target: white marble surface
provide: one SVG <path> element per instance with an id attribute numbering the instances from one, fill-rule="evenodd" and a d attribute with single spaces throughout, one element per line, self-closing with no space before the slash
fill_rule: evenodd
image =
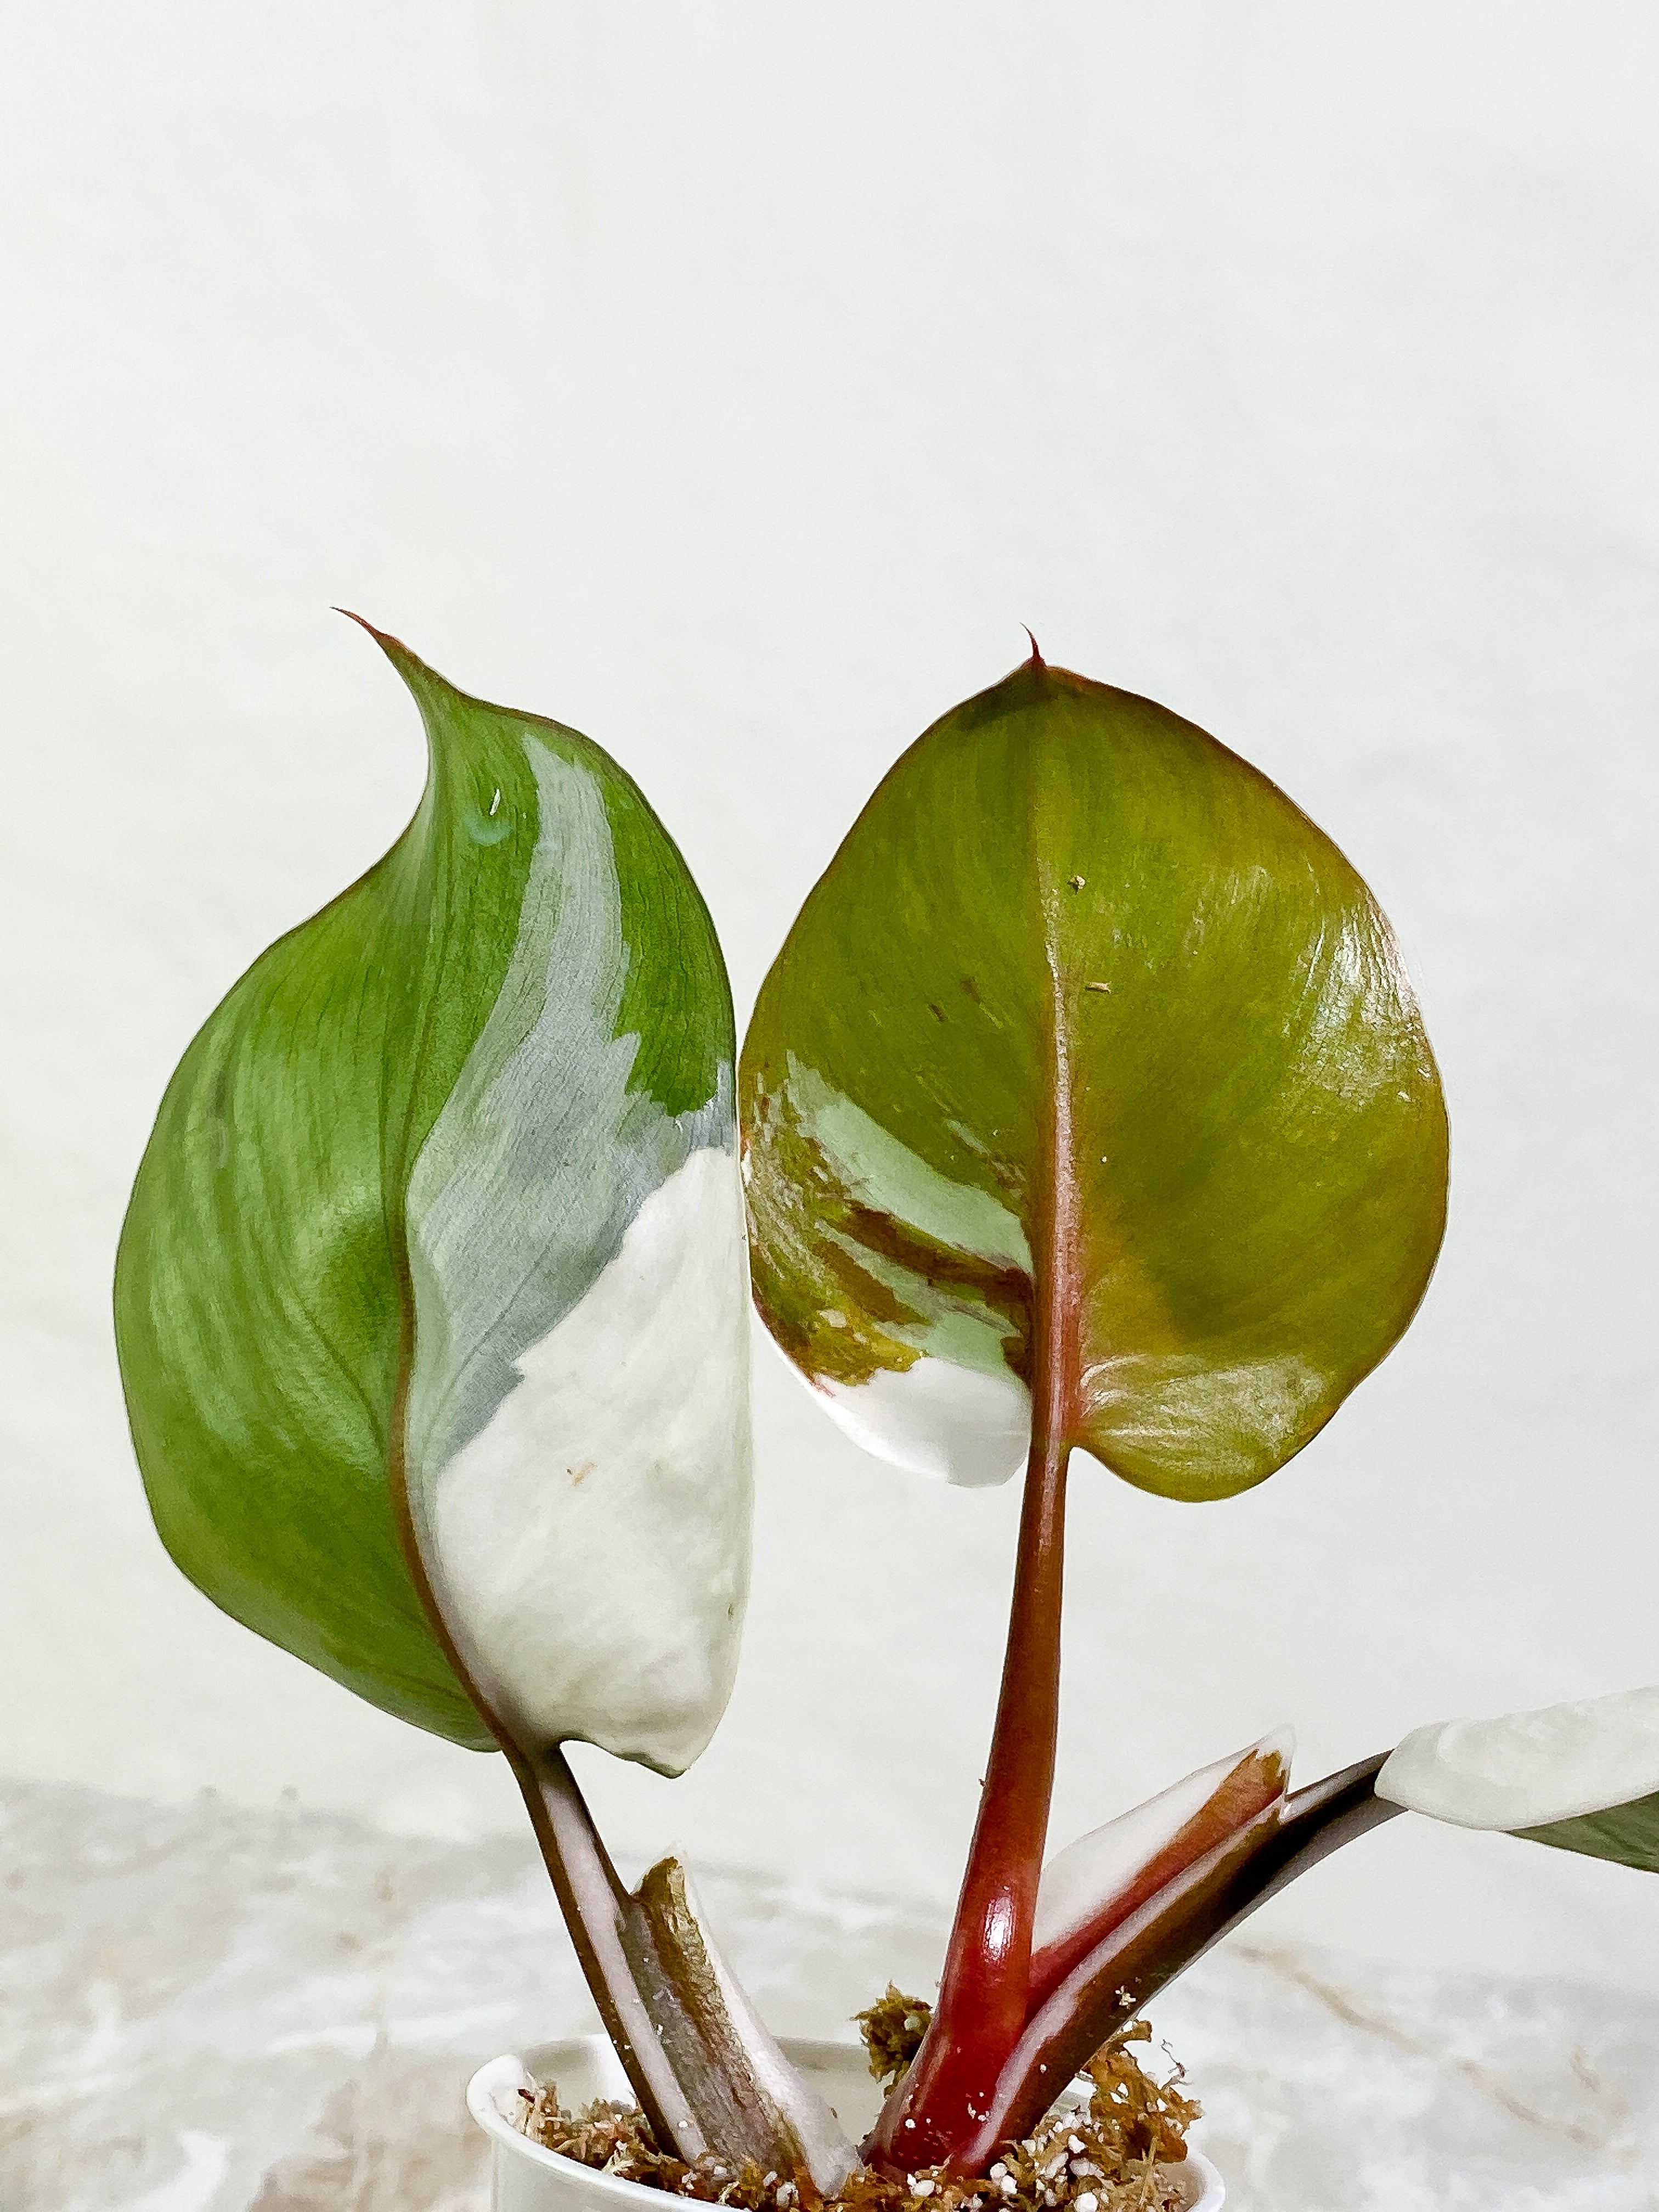
<path id="1" fill-rule="evenodd" d="M 482 2161 L 460 2108 L 461 2085 L 476 2062 L 515 2043 L 589 2026 L 592 2018 L 532 1846 L 410 1842 L 289 1806 L 263 1817 L 205 1799 L 182 1811 L 69 1789 L 15 1784 L 0 1794 L 0 2208 L 27 2212 L 482 2212 Z M 1347 1956 L 1283 1949 L 1247 1933 L 1192 1973 L 1154 2015 L 1206 2106 L 1203 2144 L 1227 2174 L 1232 2212 L 1651 2212 L 1659 2206 L 1659 2002 L 1560 1984 L 1425 1976 Z M 937 1913 L 700 1869 L 704 1896 L 763 2011 L 783 2032 L 834 2033 L 890 1975 L 919 1990 L 930 1987 L 939 1935 Z"/>

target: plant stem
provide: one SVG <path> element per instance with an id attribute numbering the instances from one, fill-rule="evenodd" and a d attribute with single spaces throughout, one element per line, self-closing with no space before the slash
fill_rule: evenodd
<path id="1" fill-rule="evenodd" d="M 1064 1507 L 1068 1447 L 1044 1435 L 1034 1439 L 1025 1482 L 1010 1625 L 996 1719 L 980 1805 L 932 2022 L 899 2095 L 883 2113 L 866 2152 L 912 2169 L 945 2160 L 957 2139 L 974 2131 L 1004 2061 L 1024 2027 L 1032 1928 L 1053 1786 L 1057 1735 Z"/>
<path id="2" fill-rule="evenodd" d="M 556 1748 L 527 1758 L 513 1747 L 507 1750 L 585 1976 L 641 2108 L 659 2143 L 690 2162 L 705 2150 L 795 2179 L 805 2204 L 836 2191 L 857 2162 L 853 2148 L 828 2105 L 798 2075 L 761 2021 L 704 1925 L 678 1863 L 665 1859 L 629 1894 L 614 1869 L 562 1750 Z"/>
<path id="3" fill-rule="evenodd" d="M 978 2126 L 1005 2059 L 1019 2039 L 1026 2017 L 1032 1930 L 1052 1795 L 1058 1734 L 1066 1490 L 1078 1378 L 1076 1255 L 1079 1206 L 1073 1162 L 1071 1077 L 1063 987 L 1051 945 L 1053 1110 L 1048 1181 L 1034 1258 L 1033 1432 L 1025 1478 L 1005 1661 L 987 1771 L 933 2020 L 912 2067 L 865 2145 L 866 2155 L 906 2170 L 945 2161 Z"/>
<path id="4" fill-rule="evenodd" d="M 689 2161 L 709 2146 L 648 2012 L 624 1938 L 629 1901 L 561 1748 L 552 1748 L 531 1759 L 514 1746 L 504 1744 L 588 1986 L 640 2105 L 659 2142 Z"/>

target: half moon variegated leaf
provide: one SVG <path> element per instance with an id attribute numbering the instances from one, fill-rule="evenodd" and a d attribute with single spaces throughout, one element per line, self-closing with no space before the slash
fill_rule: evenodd
<path id="1" fill-rule="evenodd" d="M 1387 921 L 1344 856 L 1274 785 L 1201 731 L 1150 702 L 1033 662 L 929 729 L 886 776 L 806 902 L 763 987 L 744 1048 L 741 1080 L 757 1303 L 778 1344 L 854 1437 L 890 1460 L 968 1482 L 1005 1480 L 1026 1453 L 1033 1379 L 1040 1380 L 1057 1441 L 1083 1447 L 1140 1487 L 1190 1499 L 1227 1495 L 1260 1481 L 1307 1443 L 1401 1334 L 1423 1292 L 1443 1232 L 1448 1136 L 1437 1069 Z"/>
<path id="2" fill-rule="evenodd" d="M 430 746 L 428 785 L 410 830 L 365 878 L 256 962 L 194 1040 L 168 1090 L 136 1184 L 117 1265 L 117 1334 L 133 1434 L 158 1528 L 178 1563 L 224 1609 L 392 1712 L 468 1744 L 493 1741 L 477 1705 L 524 1748 L 580 1737 L 669 1772 L 681 1771 L 706 1743 L 730 1692 L 746 1585 L 750 1496 L 744 1250 L 736 1164 L 730 992 L 708 916 L 678 854 L 633 782 L 592 742 L 556 723 L 486 705 L 454 690 L 392 639 L 380 640 L 420 705 Z"/>
<path id="3" fill-rule="evenodd" d="M 1659 1872 L 1659 1687 L 1648 1687 L 1491 1719 L 1449 1721 L 1421 1727 L 1403 1740 L 1376 1776 L 1376 1792 L 1383 1800 L 1456 1826 L 1512 1832 L 1547 1844 Z"/>

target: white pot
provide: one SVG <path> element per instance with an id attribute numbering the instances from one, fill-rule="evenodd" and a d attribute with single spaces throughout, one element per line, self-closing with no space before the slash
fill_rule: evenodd
<path id="1" fill-rule="evenodd" d="M 518 2122 L 526 2107 L 519 2090 L 552 2081 L 567 2110 L 599 2098 L 634 2101 L 624 2073 L 607 2039 L 596 2035 L 554 2043 L 494 2060 L 479 2069 L 468 2085 L 467 2106 L 492 2142 L 492 2212 L 667 2212 L 671 2205 L 690 2202 L 586 2167 L 527 2139 Z M 861 2045 L 785 2039 L 783 2051 L 828 2100 L 847 2132 L 857 2142 L 874 2121 L 881 2100 L 880 2086 L 870 2076 Z M 1224 2192 L 1220 2175 L 1208 2161 L 1194 2152 L 1176 2172 L 1188 2191 L 1187 2212 L 1221 2212 Z"/>

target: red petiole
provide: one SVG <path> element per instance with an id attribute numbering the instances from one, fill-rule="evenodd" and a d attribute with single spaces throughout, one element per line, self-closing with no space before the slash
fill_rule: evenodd
<path id="1" fill-rule="evenodd" d="M 957 2142 L 977 2127 L 1005 2061 L 1021 2033 L 1028 2008 L 1031 1937 L 1053 1784 L 1057 1734 L 1064 1504 L 1067 1448 L 1036 1438 L 1027 1470 L 1008 1642 L 989 1762 L 932 2024 L 900 2090 L 884 2109 L 864 2150 L 867 2160 L 909 2171 L 948 2160 Z"/>

